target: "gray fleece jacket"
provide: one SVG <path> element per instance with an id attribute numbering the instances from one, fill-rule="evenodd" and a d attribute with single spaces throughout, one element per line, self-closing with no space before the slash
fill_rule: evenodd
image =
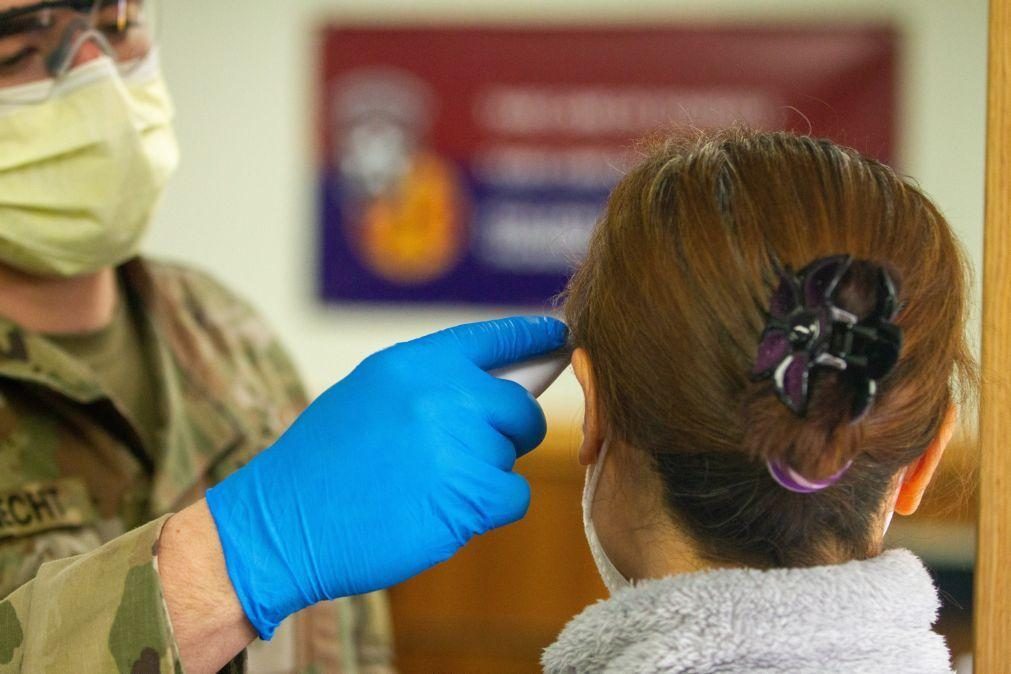
<path id="1" fill-rule="evenodd" d="M 680 672 L 685 673 L 829 673 L 950 674 L 949 654 L 942 636 L 932 631 L 939 605 L 938 594 L 922 562 L 908 550 L 892 550 L 872 559 L 831 566 L 763 571 L 743 569 L 717 570 L 644 581 L 586 608 L 565 627 L 557 641 L 543 652 L 542 665 L 548 674 L 601 672 L 614 673 Z"/>

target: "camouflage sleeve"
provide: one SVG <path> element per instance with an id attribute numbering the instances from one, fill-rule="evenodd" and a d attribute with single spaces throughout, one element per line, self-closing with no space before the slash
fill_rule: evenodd
<path id="1" fill-rule="evenodd" d="M 169 516 L 164 516 L 117 538 L 90 553 L 49 562 L 41 566 L 35 578 L 17 589 L 0 603 L 0 674 L 11 672 L 183 672 L 173 635 L 155 563 L 155 549 L 162 526 Z M 240 671 L 241 663 L 237 661 L 222 671 Z"/>

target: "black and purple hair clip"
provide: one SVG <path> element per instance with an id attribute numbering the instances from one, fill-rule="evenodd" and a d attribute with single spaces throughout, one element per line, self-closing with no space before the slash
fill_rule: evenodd
<path id="1" fill-rule="evenodd" d="M 902 330 L 892 323 L 898 310 L 897 294 L 893 282 L 884 268 L 877 266 L 877 295 L 874 309 L 862 319 L 836 305 L 835 294 L 840 282 L 852 266 L 853 260 L 848 254 L 817 259 L 795 275 L 789 268 L 778 268 L 780 283 L 772 298 L 767 323 L 762 335 L 751 377 L 756 381 L 770 378 L 781 401 L 798 416 L 804 416 L 809 402 L 811 372 L 819 366 L 845 372 L 845 379 L 854 389 L 852 422 L 861 419 L 875 399 L 878 381 L 893 369 L 898 360 L 902 342 Z M 810 493 L 834 484 L 848 468 L 849 463 L 833 476 L 817 481 L 805 478 L 788 466 L 770 460 L 769 471 L 779 484 L 792 491 Z"/>

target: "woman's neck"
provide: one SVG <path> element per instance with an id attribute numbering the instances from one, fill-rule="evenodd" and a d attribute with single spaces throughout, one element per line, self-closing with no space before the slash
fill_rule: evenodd
<path id="1" fill-rule="evenodd" d="M 694 544 L 684 534 L 674 531 L 672 527 L 667 527 L 658 531 L 640 530 L 634 533 L 638 550 L 638 577 L 643 578 L 661 578 L 666 576 L 697 572 L 714 568 L 725 568 L 727 565 L 719 565 L 702 557 Z"/>
<path id="2" fill-rule="evenodd" d="M 603 464 L 603 474 L 598 484 L 593 511 L 594 524 L 599 538 L 612 562 L 627 579 L 642 580 L 694 572 L 722 566 L 706 559 L 684 528 L 677 525 L 668 513 L 659 477 L 647 464 L 638 462 L 637 455 L 624 448 L 616 449 L 614 458 L 610 457 Z"/>
<path id="3" fill-rule="evenodd" d="M 652 516 L 637 523 L 627 522 L 622 537 L 622 543 L 616 547 L 616 559 L 612 560 L 619 569 L 629 577 L 638 580 L 650 579 L 695 572 L 726 566 L 709 561 L 700 554 L 696 545 L 689 537 L 658 512 L 654 511 Z"/>
<path id="4" fill-rule="evenodd" d="M 31 331 L 51 334 L 91 332 L 103 328 L 111 322 L 117 302 L 116 276 L 114 268 L 106 268 L 94 273 L 68 278 L 35 276 L 0 264 L 0 315 Z"/>

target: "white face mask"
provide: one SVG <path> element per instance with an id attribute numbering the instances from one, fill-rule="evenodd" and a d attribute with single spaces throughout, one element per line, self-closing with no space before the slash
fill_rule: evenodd
<path id="1" fill-rule="evenodd" d="M 608 448 L 608 441 L 604 440 L 596 462 L 587 467 L 586 477 L 582 499 L 582 507 L 584 531 L 591 553 L 599 574 L 609 592 L 613 594 L 619 589 L 631 587 L 632 583 L 621 574 L 613 564 L 607 555 L 597 536 L 592 520 L 592 508 L 596 490 Z"/>
<path id="2" fill-rule="evenodd" d="M 136 255 L 159 199 L 178 162 L 178 149 L 172 127 L 173 108 L 154 52 L 123 80 L 113 60 L 103 56 L 73 70 L 54 86 L 48 82 L 25 85 L 1 91 L 0 120 L 0 261 L 28 273 L 71 277 L 116 265 Z M 38 101 L 40 86 L 53 88 L 46 102 L 29 104 L 12 102 L 20 99 Z"/>

